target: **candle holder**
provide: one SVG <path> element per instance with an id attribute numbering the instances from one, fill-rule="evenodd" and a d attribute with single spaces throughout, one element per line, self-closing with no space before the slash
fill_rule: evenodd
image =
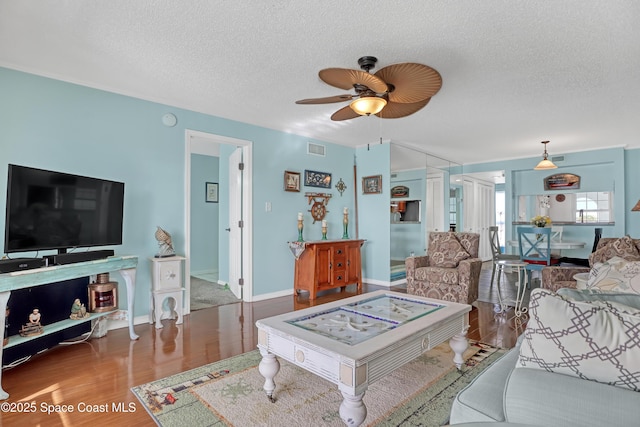
<path id="1" fill-rule="evenodd" d="M 344 239 L 348 239 L 349 238 L 348 233 L 348 213 L 346 212 L 344 212 L 343 217 L 343 234 L 342 238 Z"/>
<path id="2" fill-rule="evenodd" d="M 322 240 L 327 240 L 327 226 L 325 225 L 323 226 L 322 227 Z"/>
<path id="3" fill-rule="evenodd" d="M 303 221 L 302 219 L 298 219 L 298 240 L 296 241 L 301 242 L 303 242 L 304 241 L 303 236 Z"/>

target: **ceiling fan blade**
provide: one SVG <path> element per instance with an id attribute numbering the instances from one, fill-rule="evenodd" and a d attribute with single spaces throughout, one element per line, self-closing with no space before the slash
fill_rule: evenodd
<path id="1" fill-rule="evenodd" d="M 341 95 L 319 98 L 304 99 L 294 102 L 297 104 L 321 104 L 341 102 L 347 101 L 351 100 L 354 96 L 349 94 Z"/>
<path id="2" fill-rule="evenodd" d="M 429 98 L 413 103 L 401 103 L 389 101 L 383 109 L 375 115 L 381 118 L 399 118 L 407 116 L 412 114 L 418 111 L 428 104 L 431 98 Z"/>
<path id="3" fill-rule="evenodd" d="M 438 92 L 442 85 L 442 79 L 439 73 L 434 69 L 426 65 L 415 63 L 402 63 L 390 65 L 381 69 L 374 74 L 395 88 L 389 95 L 389 101 L 400 103 L 413 103 L 430 98 Z"/>
<path id="4" fill-rule="evenodd" d="M 350 107 L 351 106 L 347 106 L 337 111 L 331 116 L 331 120 L 334 121 L 340 121 L 347 120 L 359 117 L 362 117 L 350 108 Z"/>
<path id="5" fill-rule="evenodd" d="M 319 74 L 320 79 L 332 86 L 347 90 L 352 89 L 357 84 L 366 86 L 373 91 L 377 93 L 385 93 L 388 89 L 388 87 L 384 80 L 377 76 L 363 71 L 350 69 L 336 68 L 328 68 L 320 71 Z"/>

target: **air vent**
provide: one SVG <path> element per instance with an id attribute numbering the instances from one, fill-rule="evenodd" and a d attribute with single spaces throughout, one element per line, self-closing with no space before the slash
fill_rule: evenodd
<path id="1" fill-rule="evenodd" d="M 307 153 L 312 155 L 323 156 L 324 158 L 326 147 L 323 145 L 317 144 L 309 142 L 308 143 L 308 148 Z"/>
<path id="2" fill-rule="evenodd" d="M 565 156 L 553 156 L 552 158 L 551 156 L 551 161 L 554 162 L 563 162 L 565 160 L 564 157 Z"/>
<path id="3" fill-rule="evenodd" d="M 390 177 L 390 178 L 394 179 L 392 178 L 397 178 L 397 173 L 392 173 Z"/>

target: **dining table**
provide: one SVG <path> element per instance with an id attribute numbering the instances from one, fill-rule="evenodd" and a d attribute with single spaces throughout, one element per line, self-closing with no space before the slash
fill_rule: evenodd
<path id="1" fill-rule="evenodd" d="M 586 247 L 586 242 L 579 241 L 565 240 L 555 240 L 551 239 L 550 248 L 559 250 L 570 249 L 580 249 Z M 509 240 L 507 245 L 514 247 L 519 247 L 519 243 L 518 240 Z"/>

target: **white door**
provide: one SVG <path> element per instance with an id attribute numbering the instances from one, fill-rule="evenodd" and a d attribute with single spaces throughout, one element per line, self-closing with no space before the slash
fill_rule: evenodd
<path id="1" fill-rule="evenodd" d="M 433 231 L 446 231 L 445 227 L 444 214 L 445 199 L 444 196 L 444 178 L 442 174 L 428 174 L 426 181 L 426 219 L 425 217 L 426 225 L 425 229 L 426 233 L 425 246 L 428 250 L 429 233 Z"/>
<path id="2" fill-rule="evenodd" d="M 242 263 L 243 239 L 243 227 L 242 218 L 243 208 L 242 204 L 243 174 L 243 168 L 241 168 L 243 151 L 241 147 L 237 147 L 229 158 L 229 266 L 229 286 L 234 295 L 242 300 L 243 296 L 243 267 Z"/>
<path id="3" fill-rule="evenodd" d="M 476 180 L 469 178 L 465 178 L 463 185 L 463 228 L 465 232 L 480 233 L 479 257 L 484 260 L 488 260 L 492 258 L 488 227 L 495 224 L 495 186 L 492 184 Z"/>
<path id="4" fill-rule="evenodd" d="M 479 182 L 478 181 L 476 188 L 476 199 L 479 205 L 477 229 L 481 236 L 479 250 L 479 257 L 484 260 L 488 260 L 492 258 L 492 255 L 489 236 L 489 227 L 495 224 L 495 185 Z"/>

